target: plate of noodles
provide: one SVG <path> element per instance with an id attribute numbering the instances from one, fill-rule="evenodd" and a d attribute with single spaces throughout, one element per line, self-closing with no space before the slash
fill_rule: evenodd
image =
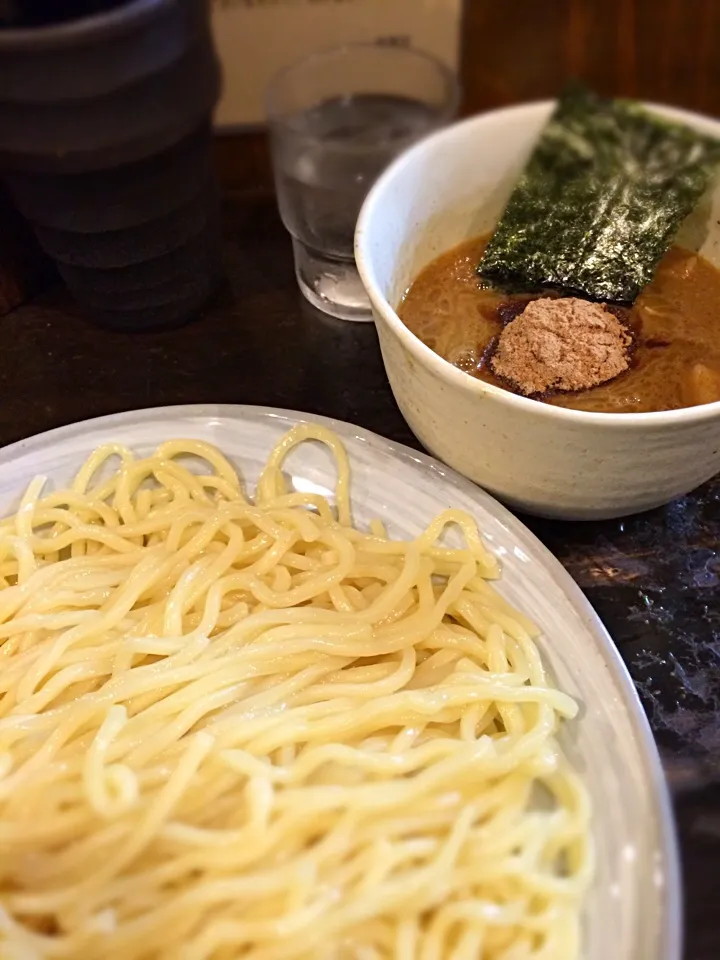
<path id="1" fill-rule="evenodd" d="M 563 568 L 521 523 L 489 496 L 430 458 L 347 424 L 259 407 L 189 406 L 120 414 L 57 430 L 0 451 L 0 615 L 0 958 L 31 960 L 679 960 L 681 932 L 678 864 L 670 803 L 650 729 L 622 661 L 597 617 Z"/>

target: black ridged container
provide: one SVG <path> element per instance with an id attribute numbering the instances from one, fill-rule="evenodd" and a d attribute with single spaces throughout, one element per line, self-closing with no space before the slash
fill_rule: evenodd
<path id="1" fill-rule="evenodd" d="M 219 225 L 217 194 L 210 163 L 210 117 L 220 91 L 220 75 L 210 33 L 208 0 L 132 0 L 109 11 L 55 25 L 0 30 L 0 170 L 17 207 L 30 222 L 42 246 L 55 261 L 69 289 L 96 322 L 121 329 L 147 329 L 179 325 L 197 314 L 219 277 Z"/>

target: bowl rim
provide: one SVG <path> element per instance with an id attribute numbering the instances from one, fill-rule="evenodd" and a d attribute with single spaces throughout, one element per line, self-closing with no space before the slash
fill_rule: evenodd
<path id="1" fill-rule="evenodd" d="M 557 100 L 545 99 L 485 111 L 445 127 L 425 138 L 397 158 L 383 173 L 369 192 L 360 213 L 355 234 L 355 258 L 360 276 L 376 312 L 418 362 L 455 387 L 479 398 L 491 398 L 516 410 L 543 419 L 570 424 L 636 430 L 705 424 L 720 417 L 720 401 L 666 411 L 611 413 L 577 410 L 545 403 L 515 394 L 466 374 L 438 355 L 407 328 L 381 290 L 376 275 L 369 239 L 387 194 L 391 192 L 396 181 L 424 154 L 435 145 L 475 128 L 481 129 L 498 121 L 514 119 L 517 124 L 534 121 L 550 111 Z M 720 140 L 720 120 L 695 112 L 654 102 L 642 101 L 644 108 L 668 118 L 683 122 L 695 129 L 711 130 Z"/>
<path id="2" fill-rule="evenodd" d="M 124 38 L 126 34 L 143 24 L 144 20 L 167 10 L 172 10 L 175 0 L 130 0 L 109 9 L 83 14 L 78 17 L 36 26 L 18 26 L 0 29 L 0 49 L 5 53 L 38 53 L 48 49 L 52 50 L 84 45 L 88 43 Z"/>

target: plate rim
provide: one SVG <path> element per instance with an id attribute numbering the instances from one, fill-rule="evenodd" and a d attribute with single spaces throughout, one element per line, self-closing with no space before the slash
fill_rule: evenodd
<path id="1" fill-rule="evenodd" d="M 343 439 L 348 437 L 382 448 L 391 456 L 403 461 L 421 465 L 443 481 L 462 491 L 490 512 L 511 535 L 529 538 L 595 642 L 616 685 L 621 701 L 641 748 L 647 776 L 657 806 L 664 876 L 662 903 L 662 960 L 682 960 L 684 898 L 681 877 L 679 840 L 671 793 L 651 726 L 630 673 L 607 629 L 585 594 L 560 561 L 520 519 L 488 492 L 430 455 L 350 422 L 327 416 L 287 408 L 245 404 L 198 403 L 194 404 L 174 404 L 113 413 L 67 424 L 19 440 L 0 448 L 0 471 L 21 456 L 32 454 L 33 450 L 82 435 L 84 429 L 147 422 L 168 415 L 200 419 L 212 417 L 239 420 L 250 417 L 293 423 L 317 423 L 333 430 Z"/>

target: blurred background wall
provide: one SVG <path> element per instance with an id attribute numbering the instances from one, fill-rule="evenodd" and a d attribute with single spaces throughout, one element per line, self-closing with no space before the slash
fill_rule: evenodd
<path id="1" fill-rule="evenodd" d="M 464 38 L 464 73 L 467 111 L 475 111 L 496 105 L 554 95 L 567 79 L 578 76 L 606 95 L 625 95 L 674 104 L 716 115 L 720 112 L 720 0 L 510 0 L 504 3 L 468 0 Z"/>

